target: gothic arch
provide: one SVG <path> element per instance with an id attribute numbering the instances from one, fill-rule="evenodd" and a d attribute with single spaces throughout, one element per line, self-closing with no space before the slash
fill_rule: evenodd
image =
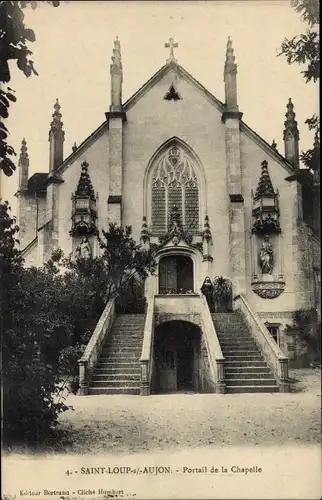
<path id="1" fill-rule="evenodd" d="M 143 193 L 143 211 L 149 225 L 151 228 L 152 218 L 152 189 L 159 181 L 161 190 L 165 178 L 168 185 L 176 183 L 184 189 L 190 190 L 189 194 L 192 198 L 197 196 L 198 200 L 194 202 L 198 204 L 198 221 L 192 222 L 201 229 L 203 220 L 206 213 L 206 195 L 204 170 L 199 158 L 192 148 L 185 142 L 177 137 L 173 137 L 163 143 L 152 156 L 145 171 Z M 169 176 L 165 175 L 164 171 L 160 175 L 160 170 L 165 168 L 160 166 L 166 156 L 169 157 L 167 161 L 169 169 L 169 158 L 172 163 L 176 173 L 171 172 L 166 172 Z M 191 216 L 188 212 L 187 208 L 183 208 L 183 218 L 188 219 L 181 222 L 185 223 Z M 166 197 L 165 207 L 169 206 L 170 201 Z M 167 220 L 167 208 L 165 208 L 165 217 Z M 177 204 L 174 194 L 174 202 L 171 203 Z M 163 178 L 159 178 L 162 174 Z M 183 178 L 185 183 L 183 186 Z"/>

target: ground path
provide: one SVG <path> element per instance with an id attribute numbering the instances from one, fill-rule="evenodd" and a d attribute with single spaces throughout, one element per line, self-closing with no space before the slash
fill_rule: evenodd
<path id="1" fill-rule="evenodd" d="M 65 451 L 69 453 L 137 453 L 148 451 L 185 447 L 243 445 L 318 444 L 321 438 L 320 423 L 320 371 L 302 371 L 295 388 L 304 392 L 261 394 L 237 394 L 227 395 L 193 394 L 154 395 L 149 397 L 131 396 L 68 396 L 66 402 L 75 409 L 62 414 L 60 418 L 61 427 L 68 431 L 70 442 Z M 297 378 L 298 371 L 292 373 Z"/>

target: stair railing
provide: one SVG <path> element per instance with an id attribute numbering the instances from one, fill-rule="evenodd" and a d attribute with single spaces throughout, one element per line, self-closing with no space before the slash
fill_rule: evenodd
<path id="1" fill-rule="evenodd" d="M 264 323 L 260 318 L 258 314 L 251 310 L 249 303 L 243 295 L 241 294 L 234 297 L 234 309 L 241 311 L 251 331 L 253 338 L 261 349 L 265 360 L 272 370 L 279 384 L 280 392 L 290 392 L 290 384 L 288 372 L 288 367 L 289 361 L 280 348 L 276 343 L 270 334 Z"/>
<path id="2" fill-rule="evenodd" d="M 209 361 L 211 374 L 213 379 L 214 389 L 214 393 L 223 394 L 226 392 L 226 386 L 224 378 L 224 363 L 225 359 L 222 353 L 219 341 L 208 305 L 205 296 L 201 294 L 201 316 L 202 328 Z"/>
<path id="3" fill-rule="evenodd" d="M 81 358 L 78 362 L 79 368 L 79 395 L 87 395 L 91 377 L 99 358 L 103 346 L 112 328 L 115 316 L 115 298 L 111 298 L 108 302 L 100 318 Z"/>
<path id="4" fill-rule="evenodd" d="M 145 321 L 143 342 L 141 355 L 140 362 L 141 373 L 140 390 L 140 395 L 149 395 L 151 391 L 153 373 L 154 361 L 154 296 L 147 298 L 147 305 Z"/>

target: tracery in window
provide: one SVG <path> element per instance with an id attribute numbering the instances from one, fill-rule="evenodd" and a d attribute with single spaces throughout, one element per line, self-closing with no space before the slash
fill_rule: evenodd
<path id="1" fill-rule="evenodd" d="M 155 234 L 161 234 L 167 231 L 171 209 L 175 205 L 179 209 L 183 225 L 185 230 L 195 233 L 199 231 L 199 187 L 197 177 L 194 168 L 190 159 L 185 153 L 183 149 L 179 148 L 177 144 L 173 144 L 158 161 L 153 173 L 152 183 L 151 206 L 152 232 Z"/>

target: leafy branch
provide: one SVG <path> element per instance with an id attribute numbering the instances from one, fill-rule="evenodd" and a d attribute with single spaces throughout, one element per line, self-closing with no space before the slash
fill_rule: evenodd
<path id="1" fill-rule="evenodd" d="M 24 22 L 25 16 L 23 10 L 29 5 L 33 10 L 37 8 L 38 1 L 0 1 L 0 84 L 1 84 L 0 97 L 0 167 L 7 176 L 11 176 L 16 168 L 13 158 L 16 154 L 15 150 L 8 142 L 9 130 L 2 120 L 8 119 L 11 104 L 17 101 L 15 91 L 7 85 L 11 80 L 10 62 L 15 61 L 18 68 L 27 77 L 38 74 L 34 66 L 33 54 L 29 47 L 29 43 L 35 42 L 36 36 L 33 30 L 27 27 Z M 59 6 L 60 1 L 49 1 L 47 2 L 55 7 Z"/>

